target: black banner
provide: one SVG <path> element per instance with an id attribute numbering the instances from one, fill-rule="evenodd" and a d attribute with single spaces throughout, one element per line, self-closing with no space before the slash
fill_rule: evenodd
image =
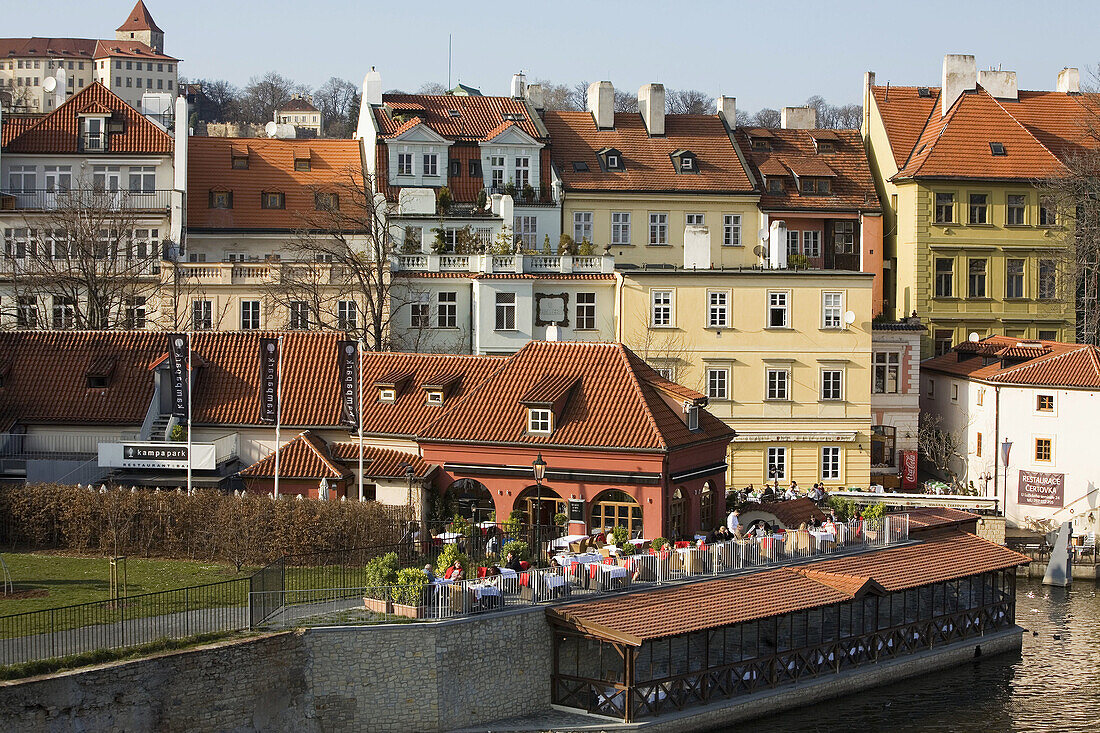
<path id="1" fill-rule="evenodd" d="M 260 352 L 259 356 L 260 368 L 261 400 L 261 421 L 267 423 L 275 423 L 279 414 L 279 340 L 275 338 L 259 338 Z"/>
<path id="2" fill-rule="evenodd" d="M 357 343 L 353 341 L 344 341 L 339 343 L 338 369 L 340 382 L 341 408 L 341 423 L 351 427 L 357 427 L 359 419 L 358 410 L 358 387 L 359 377 Z"/>
<path id="3" fill-rule="evenodd" d="M 182 420 L 188 420 L 188 339 L 186 335 L 181 333 L 171 333 L 169 337 L 169 357 L 170 383 L 172 406 L 172 414 Z"/>

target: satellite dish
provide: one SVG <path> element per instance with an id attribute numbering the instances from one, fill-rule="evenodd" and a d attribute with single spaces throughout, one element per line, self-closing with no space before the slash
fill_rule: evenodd
<path id="1" fill-rule="evenodd" d="M 980 339 L 979 335 L 975 332 L 971 332 L 968 337 L 969 342 L 973 343 L 977 343 Z"/>
<path id="2" fill-rule="evenodd" d="M 294 125 L 290 124 L 279 124 L 277 126 L 276 137 L 283 139 L 292 139 L 296 138 L 296 129 Z"/>
<path id="3" fill-rule="evenodd" d="M 756 245 L 753 250 L 755 255 L 762 258 L 766 258 L 768 254 L 768 249 L 762 245 Z"/>
<path id="4" fill-rule="evenodd" d="M 274 121 L 266 123 L 265 128 L 266 135 L 270 138 L 274 138 L 277 132 L 278 126 Z"/>
<path id="5" fill-rule="evenodd" d="M 770 233 L 767 228 L 759 229 L 758 237 L 761 241 L 770 239 Z"/>
<path id="6" fill-rule="evenodd" d="M 54 77 L 48 76 L 43 80 L 42 84 L 43 90 L 47 93 L 53 93 L 57 86 L 57 81 Z"/>
<path id="7" fill-rule="evenodd" d="M 855 323 L 856 319 L 856 314 L 851 310 L 845 311 L 844 320 L 846 325 L 851 325 Z"/>

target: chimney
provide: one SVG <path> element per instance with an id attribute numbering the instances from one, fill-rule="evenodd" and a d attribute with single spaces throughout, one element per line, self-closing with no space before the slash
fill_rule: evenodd
<path id="1" fill-rule="evenodd" d="M 1059 92 L 1076 94 L 1080 93 L 1079 74 L 1079 69 L 1074 67 L 1065 67 L 1058 74 L 1056 90 Z"/>
<path id="2" fill-rule="evenodd" d="M 545 106 L 545 99 L 543 86 L 540 84 L 532 84 L 526 86 L 526 98 L 534 109 L 539 112 L 543 111 Z"/>
<path id="3" fill-rule="evenodd" d="M 665 90 L 663 84 L 657 83 L 650 83 L 640 87 L 638 91 L 638 108 L 650 136 L 663 136 L 665 132 L 664 118 L 665 112 Z"/>
<path id="4" fill-rule="evenodd" d="M 382 106 L 382 82 L 380 73 L 376 71 L 373 65 L 370 70 L 366 75 L 364 79 L 364 89 L 363 98 L 366 103 L 372 106 Z"/>
<path id="5" fill-rule="evenodd" d="M 614 87 L 610 81 L 592 82 L 588 87 L 586 104 L 587 110 L 593 114 L 598 129 L 614 129 Z"/>
<path id="6" fill-rule="evenodd" d="M 521 72 L 513 75 L 511 82 L 511 96 L 516 99 L 522 99 L 525 97 L 526 81 L 526 76 Z"/>
<path id="7" fill-rule="evenodd" d="M 724 120 L 727 128 L 733 129 L 736 125 L 736 101 L 734 97 L 719 96 L 716 100 L 716 110 L 719 117 Z"/>
<path id="8" fill-rule="evenodd" d="M 865 132 L 869 129 L 870 109 L 872 94 L 872 89 L 875 85 L 876 75 L 874 71 L 866 71 L 864 77 L 862 103 L 863 108 L 862 115 L 862 128 Z"/>
<path id="9" fill-rule="evenodd" d="M 941 92 L 941 116 L 947 113 L 964 91 L 975 90 L 977 81 L 976 63 L 974 55 L 946 54 L 943 61 Z"/>
<path id="10" fill-rule="evenodd" d="M 1018 100 L 1017 74 L 1013 71 L 1004 71 L 992 70 L 980 70 L 977 82 L 993 97 L 999 99 L 1007 99 Z"/>
<path id="11" fill-rule="evenodd" d="M 781 127 L 784 129 L 815 129 L 817 126 L 817 113 L 816 108 L 810 107 L 783 107 L 781 114 Z"/>

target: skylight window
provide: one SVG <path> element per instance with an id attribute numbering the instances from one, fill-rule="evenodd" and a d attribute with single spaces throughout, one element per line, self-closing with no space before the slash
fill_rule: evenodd
<path id="1" fill-rule="evenodd" d="M 452 110 L 448 110 L 448 115 L 453 118 L 457 118 L 461 116 L 461 112 L 459 110 L 451 109 Z"/>
<path id="2" fill-rule="evenodd" d="M 918 87 L 917 91 L 918 97 L 925 98 L 931 98 L 932 94 L 931 95 L 931 90 L 927 87 Z"/>
<path id="3" fill-rule="evenodd" d="M 999 142 L 990 142 L 989 144 L 991 151 L 992 155 L 997 156 L 1006 156 L 1007 154 L 1003 143 Z"/>
<path id="4" fill-rule="evenodd" d="M 521 113 L 507 112 L 502 114 L 504 121 L 523 121 L 524 117 Z"/>
<path id="5" fill-rule="evenodd" d="M 572 165 L 574 172 L 587 172 L 590 170 L 587 162 L 583 161 L 573 161 Z"/>

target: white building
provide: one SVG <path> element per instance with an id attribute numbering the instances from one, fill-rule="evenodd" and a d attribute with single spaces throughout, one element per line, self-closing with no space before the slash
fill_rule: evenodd
<path id="1" fill-rule="evenodd" d="M 138 1 L 124 23 L 116 29 L 115 38 L 104 40 L 77 38 L 0 38 L 0 105 L 6 111 L 39 114 L 48 113 L 93 82 L 98 82 L 140 111 L 147 94 L 157 98 L 149 101 L 154 111 L 165 112 L 176 93 L 179 60 L 164 53 L 164 33 L 156 24 L 142 0 Z"/>
<path id="2" fill-rule="evenodd" d="M 917 317 L 896 322 L 872 321 L 871 390 L 871 469 L 872 481 L 893 488 L 911 484 L 916 481 L 916 453 L 918 445 L 920 353 L 920 339 L 924 329 Z"/>
<path id="3" fill-rule="evenodd" d="M 313 100 L 311 95 L 294 94 L 290 100 L 277 108 L 274 114 L 274 121 L 278 124 L 289 124 L 294 126 L 298 132 L 299 136 L 305 137 L 309 136 L 320 137 L 322 133 L 322 114 L 313 104 Z"/>
<path id="4" fill-rule="evenodd" d="M 1025 341 L 994 335 L 984 340 L 963 343 L 946 353 L 922 363 L 921 411 L 942 415 L 943 427 L 965 441 L 965 457 L 954 463 L 961 480 L 986 495 L 1002 498 L 1006 518 L 1010 526 L 1045 530 L 1065 521 L 1072 521 L 1075 535 L 1100 530 L 1100 466 L 1096 459 L 1094 438 L 1100 412 L 1100 351 L 1095 346 L 1045 341 Z M 1009 445 L 1007 467 L 1004 452 Z"/>

